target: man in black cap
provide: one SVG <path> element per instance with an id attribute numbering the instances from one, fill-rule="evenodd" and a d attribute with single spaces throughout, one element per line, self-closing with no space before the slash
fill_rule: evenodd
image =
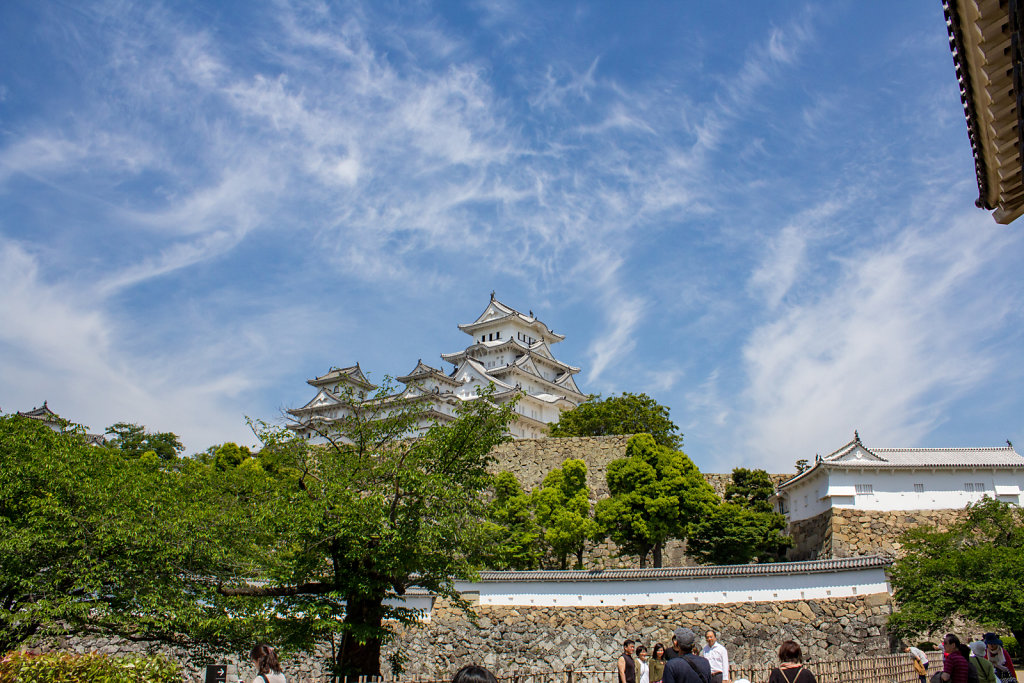
<path id="1" fill-rule="evenodd" d="M 663 683 L 711 683 L 711 676 L 710 665 L 706 659 L 692 654 L 692 652 L 696 637 L 691 629 L 683 627 L 674 630 L 672 646 L 674 656 L 666 664 L 662 679 Z"/>

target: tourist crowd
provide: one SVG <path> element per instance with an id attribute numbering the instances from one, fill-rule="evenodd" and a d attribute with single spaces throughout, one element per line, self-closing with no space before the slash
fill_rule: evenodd
<path id="1" fill-rule="evenodd" d="M 677 628 L 673 634 L 671 647 L 667 649 L 660 643 L 653 644 L 649 653 L 646 646 L 627 639 L 623 645 L 623 651 L 617 662 L 618 683 L 721 683 L 730 681 L 728 650 L 718 641 L 716 631 L 708 630 L 705 635 L 706 644 L 702 647 L 697 643 L 695 634 L 690 628 Z M 948 634 L 942 639 L 943 669 L 932 676 L 930 683 L 1019 683 L 1010 654 L 997 634 L 989 632 L 966 645 L 954 634 Z M 781 643 L 778 653 L 779 665 L 771 671 L 767 683 L 817 683 L 814 674 L 803 666 L 801 647 L 791 639 Z M 903 649 L 910 657 L 921 683 L 929 683 L 927 674 L 930 663 L 927 654 L 917 647 L 908 646 Z M 733 683 L 751 683 L 743 678 Z"/>
<path id="2" fill-rule="evenodd" d="M 715 631 L 709 629 L 705 634 L 705 644 L 702 648 L 697 642 L 696 634 L 689 628 L 681 627 L 673 632 L 671 647 L 667 649 L 660 643 L 653 645 L 649 654 L 645 645 L 637 645 L 631 640 L 626 640 L 623 645 L 623 652 L 617 661 L 618 683 L 721 683 L 731 681 L 729 669 L 729 657 L 727 649 L 719 642 Z M 780 665 L 772 670 L 767 683 L 816 683 L 814 674 L 802 667 L 802 652 L 798 644 L 791 640 L 783 642 L 778 652 Z M 743 678 L 734 683 L 751 683 Z"/>
<path id="3" fill-rule="evenodd" d="M 943 670 L 932 675 L 930 683 L 1017 683 L 1016 672 L 1011 658 L 999 636 L 990 632 L 967 644 L 962 643 L 956 634 L 947 633 L 942 640 L 943 658 Z M 929 666 L 927 655 L 916 647 L 908 647 L 903 650 L 911 655 L 921 683 L 928 683 L 927 673 Z"/>
<path id="4" fill-rule="evenodd" d="M 625 640 L 621 655 L 617 661 L 618 683 L 752 683 L 744 678 L 731 681 L 728 650 L 718 641 L 716 631 L 708 630 L 705 634 L 705 645 L 701 647 L 694 632 L 690 628 L 682 627 L 674 631 L 669 649 L 657 642 L 649 648 L 632 640 Z M 956 635 L 949 633 L 942 640 L 943 657 L 942 671 L 936 671 L 929 682 L 927 673 L 931 664 L 926 653 L 917 647 L 908 646 L 902 650 L 910 656 L 921 683 L 1018 683 L 1013 662 L 1001 639 L 994 633 L 987 633 L 967 645 L 963 644 Z M 785 640 L 778 650 L 779 665 L 771 671 L 766 683 L 817 683 L 814 673 L 803 666 L 801 648 L 795 641 Z M 285 683 L 274 649 L 261 644 L 252 649 L 250 656 L 259 673 L 252 683 Z M 483 667 L 471 665 L 458 670 L 451 683 L 498 683 L 493 673 Z"/>

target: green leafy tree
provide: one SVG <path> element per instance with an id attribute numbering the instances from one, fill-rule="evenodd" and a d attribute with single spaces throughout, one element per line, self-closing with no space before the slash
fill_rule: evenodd
<path id="1" fill-rule="evenodd" d="M 577 569 L 583 569 L 583 556 L 587 542 L 598 534 L 598 527 L 590 512 L 590 491 L 586 481 L 586 464 L 581 459 L 567 459 L 562 465 L 547 474 L 541 487 L 534 491 L 534 503 L 537 521 L 543 529 L 543 538 L 556 559 L 560 569 L 567 569 L 567 557 L 575 555 Z"/>
<path id="2" fill-rule="evenodd" d="M 786 549 L 792 545 L 792 539 L 785 534 L 786 519 L 777 513 L 756 511 L 735 503 L 724 502 L 715 506 L 702 518 L 695 522 L 687 546 L 687 554 L 704 564 L 745 564 L 753 561 L 766 562 L 783 559 Z"/>
<path id="3" fill-rule="evenodd" d="M 771 499 L 774 494 L 774 485 L 766 470 L 741 468 L 733 469 L 731 480 L 725 490 L 724 502 L 716 505 L 703 517 L 694 523 L 687 548 L 687 554 L 704 564 L 745 564 L 753 561 L 768 562 L 784 559 L 786 550 L 792 546 L 792 539 L 785 534 L 786 518 L 772 509 Z"/>
<path id="4" fill-rule="evenodd" d="M 774 484 L 769 474 L 763 469 L 750 469 L 739 467 L 733 470 L 730 481 L 726 486 L 724 498 L 726 502 L 735 503 L 749 510 L 759 512 L 772 512 L 773 510 L 770 500 L 774 495 L 775 489 Z"/>
<path id="5" fill-rule="evenodd" d="M 693 523 L 704 516 L 713 506 L 716 499 L 714 491 L 691 460 L 682 452 L 659 444 L 649 434 L 640 434 L 631 438 L 627 444 L 626 457 L 609 463 L 607 473 L 610 497 L 599 501 L 596 508 L 596 520 L 602 532 L 613 540 L 623 553 L 640 555 L 640 567 L 645 566 L 648 554 L 652 555 L 654 567 L 661 567 L 663 546 L 671 538 L 686 539 Z"/>
<path id="6" fill-rule="evenodd" d="M 795 463 L 795 468 L 798 475 L 810 468 L 809 463 L 807 459 L 798 459 Z"/>
<path id="7" fill-rule="evenodd" d="M 599 396 L 591 396 L 582 404 L 561 414 L 559 421 L 549 429 L 551 436 L 560 437 L 623 435 L 647 433 L 652 436 L 657 444 L 677 450 L 682 447 L 682 435 L 678 433 L 678 427 L 670 420 L 670 409 L 659 404 L 646 394 L 623 393 L 619 396 L 612 396 L 602 400 Z"/>
<path id="8" fill-rule="evenodd" d="M 184 447 L 177 436 L 170 432 L 148 433 L 143 426 L 123 422 L 119 422 L 107 428 L 106 434 L 110 435 L 108 446 L 118 451 L 126 457 L 137 458 L 148 452 L 153 452 L 160 460 L 173 460 L 183 451 Z"/>
<path id="9" fill-rule="evenodd" d="M 231 468 L 237 467 L 253 457 L 249 448 L 244 446 L 239 446 L 235 443 L 231 442 L 227 442 L 218 446 L 211 446 L 208 450 L 196 459 L 210 465 L 221 471 L 225 471 Z"/>
<path id="10" fill-rule="evenodd" d="M 338 633 L 342 637 L 333 669 L 339 675 L 379 675 L 381 644 L 398 624 L 411 624 L 419 617 L 415 610 L 392 601 L 413 588 L 423 588 L 469 609 L 454 588 L 455 580 L 472 578 L 487 555 L 486 490 L 491 482 L 492 447 L 506 439 L 513 405 L 493 406 L 490 392 L 460 406 L 457 420 L 428 426 L 418 439 L 405 438 L 423 425 L 427 406 L 423 402 L 396 400 L 387 381 L 379 394 L 364 403 L 347 398 L 349 413 L 323 428 L 326 445 L 310 445 L 287 430 L 262 428 L 259 435 L 264 447 L 298 476 L 277 479 L 254 512 L 265 510 L 253 526 L 273 523 L 275 541 L 252 556 L 255 582 L 224 584 L 219 591 L 226 596 L 258 599 L 273 598 L 279 624 L 279 638 L 307 646 Z"/>
<path id="11" fill-rule="evenodd" d="M 994 628 L 1004 628 L 1010 631 L 1018 643 L 1024 642 L 1024 541 L 1024 508 L 986 498 L 967 507 L 965 519 L 944 532 L 920 528 L 909 531 L 902 538 L 905 555 L 893 564 L 890 575 L 894 601 L 899 609 L 889 619 L 890 628 L 896 636 L 909 637 L 918 633 L 931 633 L 948 625 L 952 617 L 957 616 Z"/>
<path id="12" fill-rule="evenodd" d="M 37 421 L 16 416 L 0 416 L 0 652 L 11 649 L 33 636 L 87 631 L 126 634 L 136 637 L 161 637 L 184 644 L 182 625 L 190 626 L 198 641 L 217 642 L 239 623 L 212 606 L 217 578 L 231 575 L 238 567 L 223 538 L 247 538 L 229 524 L 216 500 L 207 499 L 199 493 L 208 489 L 197 470 L 178 472 L 162 469 L 154 455 L 127 460 L 116 451 L 88 446 L 78 431 L 55 432 Z"/>
<path id="13" fill-rule="evenodd" d="M 536 521 L 531 496 L 523 491 L 523 487 L 511 472 L 504 471 L 495 476 L 493 484 L 494 497 L 487 507 L 487 519 L 493 525 L 490 534 L 493 539 L 485 561 L 488 567 L 497 570 L 531 570 L 538 569 L 543 558 L 542 533 Z"/>

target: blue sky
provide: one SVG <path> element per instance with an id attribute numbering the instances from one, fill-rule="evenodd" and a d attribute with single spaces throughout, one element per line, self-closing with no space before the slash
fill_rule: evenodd
<path id="1" fill-rule="evenodd" d="M 272 419 L 313 396 L 305 379 L 357 361 L 378 380 L 467 345 L 456 325 L 480 314 L 491 290 L 512 307 L 532 311 L 567 339 L 554 348 L 559 358 L 582 367 L 578 382 L 586 393 L 646 392 L 671 408 L 690 455 L 707 472 L 749 464 L 787 472 L 794 461 L 838 448 L 858 429 L 868 446 L 969 446 L 1024 441 L 1022 330 L 1024 227 L 997 225 L 973 204 L 977 189 L 940 3 L 769 3 L 353 2 L 13 2 L 0 3 L 0 402 L 4 412 L 48 405 L 97 431 L 119 420 L 179 433 L 191 452 L 228 440 L 252 444 L 243 416 Z"/>

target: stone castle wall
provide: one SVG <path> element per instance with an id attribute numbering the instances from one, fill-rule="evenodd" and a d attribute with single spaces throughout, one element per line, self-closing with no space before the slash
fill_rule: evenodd
<path id="1" fill-rule="evenodd" d="M 966 511 L 958 509 L 894 511 L 881 511 L 835 508 L 811 518 L 792 523 L 788 531 L 795 543 L 788 556 L 789 560 L 807 560 L 832 557 L 841 558 L 877 554 L 896 559 L 902 555 L 901 536 L 908 530 L 920 527 L 944 531 L 951 525 L 963 519 Z"/>
<path id="2" fill-rule="evenodd" d="M 479 629 L 458 611 L 443 605 L 435 605 L 433 620 L 427 627 L 410 631 L 399 638 L 409 658 L 409 673 L 446 679 L 461 666 L 475 661 L 501 671 L 512 669 L 565 670 L 613 670 L 622 642 L 628 637 L 649 646 L 657 642 L 670 643 L 672 629 L 686 625 L 701 635 L 705 629 L 714 629 L 730 653 L 730 662 L 735 666 L 754 666 L 776 662 L 779 642 L 789 638 L 798 641 L 807 659 L 833 659 L 888 653 L 889 645 L 885 624 L 891 609 L 888 593 L 808 601 L 594 608 L 528 607 L 477 607 Z"/>
<path id="3" fill-rule="evenodd" d="M 561 467 L 566 459 L 583 459 L 587 466 L 587 481 L 593 502 L 609 495 L 606 478 L 607 466 L 611 461 L 625 457 L 626 445 L 631 436 L 626 434 L 617 436 L 526 439 L 517 440 L 498 445 L 491 453 L 498 458 L 493 471 L 507 470 L 513 473 L 526 490 L 540 486 L 545 476 L 554 469 Z"/>
<path id="4" fill-rule="evenodd" d="M 852 597 L 805 601 L 617 607 L 509 607 L 477 606 L 478 625 L 474 625 L 463 613 L 438 599 L 429 622 L 399 630 L 395 640 L 384 648 L 381 666 L 386 669 L 387 657 L 400 648 L 406 660 L 406 675 L 448 680 L 459 667 L 471 663 L 483 664 L 500 674 L 517 671 L 612 671 L 623 641 L 628 637 L 651 647 L 655 642 L 670 643 L 672 629 L 686 625 L 701 635 L 707 628 L 715 629 L 721 642 L 728 648 L 733 667 L 756 666 L 775 663 L 778 644 L 788 638 L 799 642 L 807 660 L 836 659 L 888 653 L 889 645 L 885 624 L 891 609 L 887 593 Z M 202 681 L 205 663 L 191 660 L 183 650 L 109 638 L 76 636 L 49 643 L 47 649 L 83 652 L 97 651 L 113 655 L 160 651 L 184 664 L 187 681 Z M 290 656 L 283 661 L 283 670 L 291 683 L 323 683 L 330 644 L 323 644 L 313 653 Z M 228 683 L 252 679 L 255 674 L 243 652 L 234 657 L 216 657 L 216 663 L 228 663 Z"/>
<path id="5" fill-rule="evenodd" d="M 831 557 L 852 557 L 864 555 L 878 554 L 896 558 L 902 555 L 901 536 L 910 529 L 921 527 L 942 531 L 965 517 L 965 511 L 961 509 L 897 511 L 879 511 L 844 509 L 833 509 L 831 517 Z"/>

